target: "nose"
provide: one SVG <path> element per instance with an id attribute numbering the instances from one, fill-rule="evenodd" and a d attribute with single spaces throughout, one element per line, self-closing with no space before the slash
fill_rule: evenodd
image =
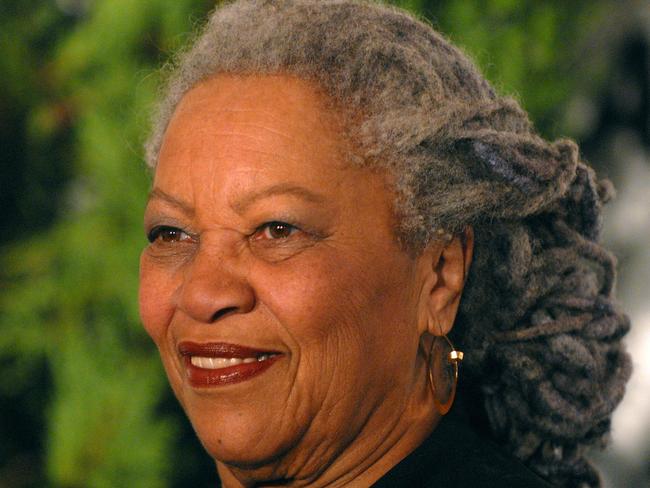
<path id="1" fill-rule="evenodd" d="M 201 246 L 183 272 L 183 279 L 181 287 L 177 290 L 176 307 L 193 319 L 203 323 L 213 323 L 226 316 L 236 313 L 248 313 L 255 307 L 256 300 L 254 291 L 247 277 L 246 267 L 241 257 Z"/>

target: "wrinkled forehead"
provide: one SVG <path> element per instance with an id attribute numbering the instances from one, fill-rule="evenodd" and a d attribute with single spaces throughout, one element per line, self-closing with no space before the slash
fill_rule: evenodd
<path id="1" fill-rule="evenodd" d="M 371 176 L 368 170 L 351 163 L 352 144 L 344 134 L 339 114 L 328 109 L 322 93 L 310 82 L 285 76 L 245 76 L 219 75 L 201 83 L 187 93 L 178 106 L 165 133 L 154 178 L 154 187 L 177 194 L 198 204 L 219 195 L 230 200 L 239 198 L 245 193 L 286 186 L 301 187 L 343 198 L 342 192 L 353 194 L 362 190 L 363 182 Z"/>
<path id="2" fill-rule="evenodd" d="M 177 106 L 164 135 L 158 162 L 166 157 L 170 147 L 196 151 L 201 149 L 196 136 L 202 135 L 206 138 L 216 138 L 237 132 L 257 142 L 259 146 L 277 149 L 285 149 L 284 157 L 291 157 L 291 152 L 298 153 L 316 149 L 331 155 L 331 163 L 344 162 L 353 152 L 353 145 L 346 134 L 343 114 L 316 83 L 288 75 L 275 75 L 253 74 L 246 75 L 218 74 L 198 84 L 186 93 Z"/>

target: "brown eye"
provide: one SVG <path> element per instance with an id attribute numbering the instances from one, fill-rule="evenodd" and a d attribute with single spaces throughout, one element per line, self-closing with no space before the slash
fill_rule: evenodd
<path id="1" fill-rule="evenodd" d="M 154 243 L 155 241 L 159 241 L 165 243 L 169 243 L 180 242 L 185 241 L 190 239 L 189 235 L 183 231 L 177 228 L 166 226 L 159 226 L 154 228 L 150 231 L 148 235 L 148 239 L 150 243 Z"/>
<path id="2" fill-rule="evenodd" d="M 260 229 L 263 238 L 267 239 L 276 240 L 289 238 L 291 236 L 299 229 L 289 224 L 282 222 L 271 222 L 266 224 Z"/>

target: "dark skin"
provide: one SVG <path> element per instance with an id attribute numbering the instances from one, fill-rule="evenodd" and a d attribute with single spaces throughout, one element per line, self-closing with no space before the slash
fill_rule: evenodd
<path id="1" fill-rule="evenodd" d="M 143 324 L 159 349 L 170 383 L 207 451 L 215 460 L 225 487 L 261 486 L 275 479 L 288 486 L 369 486 L 423 441 L 439 421 L 427 383 L 424 345 L 432 336 L 449 333 L 456 314 L 472 254 L 472 230 L 450 240 L 433 242 L 415 257 L 403 250 L 395 237 L 394 196 L 389 175 L 351 166 L 343 156 L 353 148 L 342 135 L 340 119 L 327 108 L 322 95 L 308 82 L 282 76 L 219 76 L 197 85 L 181 100 L 166 132 L 145 217 L 145 228 L 154 240 L 142 253 L 140 302 Z M 262 374 L 240 384 L 198 389 L 189 384 L 177 344 L 184 340 L 233 343 L 281 352 L 281 358 Z"/>

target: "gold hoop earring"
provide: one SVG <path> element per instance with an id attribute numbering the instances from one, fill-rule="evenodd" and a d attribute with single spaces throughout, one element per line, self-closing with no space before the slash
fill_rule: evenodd
<path id="1" fill-rule="evenodd" d="M 459 364 L 463 358 L 463 352 L 455 349 L 453 345 L 447 337 L 448 336 L 435 336 L 431 344 L 428 360 L 428 371 L 429 385 L 432 392 L 434 405 L 437 411 L 442 415 L 447 414 L 453 403 L 455 396 L 458 378 Z"/>

